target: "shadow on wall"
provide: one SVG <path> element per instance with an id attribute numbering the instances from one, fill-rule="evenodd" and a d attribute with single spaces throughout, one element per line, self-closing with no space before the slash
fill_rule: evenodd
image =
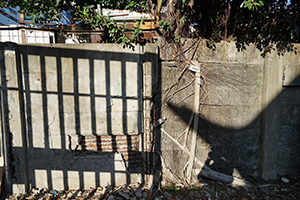
<path id="1" fill-rule="evenodd" d="M 64 46 L 17 46 L 10 44 L 1 44 L 0 54 L 1 76 L 1 110 L 2 154 L 6 165 L 4 183 L 6 192 L 19 191 L 25 191 L 25 186 L 27 182 L 29 187 L 44 187 L 58 189 L 87 188 L 110 184 L 118 185 L 133 182 L 143 182 L 146 174 L 153 174 L 153 171 L 143 171 L 142 153 L 146 158 L 144 143 L 148 141 L 156 142 L 155 150 L 160 152 L 160 135 L 156 132 L 156 140 L 146 140 L 143 135 L 143 113 L 145 98 L 142 90 L 144 83 L 142 66 L 143 62 L 152 62 L 150 57 L 157 57 L 157 54 L 146 53 L 145 60 L 141 60 L 141 52 L 129 50 L 120 51 L 113 46 L 88 45 Z M 197 147 L 205 143 L 211 145 L 211 151 L 207 160 L 206 164 L 217 171 L 232 175 L 236 170 L 243 176 L 257 173 L 259 165 L 262 119 L 263 112 L 247 126 L 239 129 L 230 128 L 212 123 L 200 117 Z M 280 100 L 282 106 L 278 160 L 278 168 L 282 169 L 279 173 L 291 172 L 292 169 L 299 172 L 300 142 L 299 130 L 300 94 L 298 87 L 288 87 L 267 107 L 274 106 L 273 102 Z M 187 125 L 192 111 L 186 107 L 180 107 L 168 104 Z M 158 120 L 160 106 L 156 106 L 156 114 L 149 116 Z M 291 161 L 293 166 L 283 166 Z M 160 102 L 160 98 L 156 96 L 155 102 Z M 162 75 L 158 73 L 159 80 Z M 111 48 L 108 52 L 105 48 Z M 150 161 L 150 165 L 156 164 Z"/>
<path id="2" fill-rule="evenodd" d="M 67 46 L 63 45 L 51 46 L 19 46 L 9 43 L 2 43 L 0 51 L 1 77 L 1 108 L 2 153 L 5 163 L 4 187 L 6 192 L 24 192 L 33 187 L 45 187 L 51 189 L 65 189 L 94 187 L 110 184 L 116 185 L 134 182 L 144 182 L 145 174 L 143 168 L 144 137 L 143 132 L 143 78 L 142 59 L 157 57 L 157 54 L 145 53 L 147 56 L 142 55 L 143 51 L 138 48 L 134 50 L 124 49 L 115 45 L 94 45 Z M 145 60 L 149 63 L 153 60 Z"/>
<path id="3" fill-rule="evenodd" d="M 196 156 L 201 156 L 204 152 L 201 146 L 210 146 L 210 151 L 206 160 L 201 160 L 212 169 L 219 172 L 230 175 L 236 174 L 236 169 L 243 178 L 245 174 L 252 174 L 259 169 L 258 162 L 259 152 L 257 147 L 259 146 L 261 123 L 260 116 L 253 121 L 253 123 L 246 127 L 239 129 L 228 128 L 217 125 L 206 120 L 200 114 L 199 118 L 197 144 Z M 171 103 L 167 104 L 187 125 L 189 122 L 189 118 L 194 111 L 182 106 L 177 107 Z M 248 167 L 251 162 L 255 166 Z M 201 167 L 194 164 L 195 169 Z M 254 131 L 255 134 L 246 134 Z M 248 135 L 250 135 L 250 139 Z"/>
<path id="4" fill-rule="evenodd" d="M 244 127 L 238 128 L 231 128 L 213 123 L 205 119 L 203 115 L 198 115 L 199 119 L 197 145 L 197 149 L 196 156 L 201 159 L 201 155 L 205 154 L 205 148 L 209 145 L 210 149 L 205 164 L 212 169 L 218 172 L 243 178 L 247 177 L 258 176 L 261 165 L 262 164 L 260 160 L 262 148 L 261 141 L 261 135 L 263 124 L 263 110 L 251 123 Z M 300 91 L 299 87 L 284 87 L 282 91 L 266 108 L 270 108 L 276 106 L 279 101 L 281 104 L 281 113 L 278 114 L 280 118 L 279 137 L 275 152 L 277 163 L 277 173 L 281 175 L 297 173 L 300 173 L 300 122 L 300 104 L 299 99 L 300 95 Z M 194 111 L 184 106 L 177 106 L 169 101 L 168 107 L 187 125 L 193 112 Z M 202 105 L 209 109 L 217 105 Z M 200 169 L 195 163 L 193 167 Z M 295 81 L 299 80 L 298 76 Z M 269 156 L 275 156 L 270 154 Z"/>

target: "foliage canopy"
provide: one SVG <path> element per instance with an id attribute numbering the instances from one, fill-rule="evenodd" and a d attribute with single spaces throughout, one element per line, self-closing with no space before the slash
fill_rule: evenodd
<path id="1" fill-rule="evenodd" d="M 201 37 L 207 39 L 213 43 L 222 40 L 235 41 L 239 44 L 246 44 L 252 42 L 257 44 L 259 49 L 267 46 L 271 43 L 276 43 L 278 48 L 286 49 L 287 45 L 292 42 L 299 42 L 300 36 L 300 18 L 299 14 L 300 8 L 300 4 L 298 0 L 205 0 L 201 1 L 189 0 L 170 0 L 164 4 L 167 8 L 161 15 L 164 21 L 170 22 L 172 29 L 164 32 L 164 34 L 170 37 L 173 35 L 180 35 L 186 37 Z"/>
<path id="2" fill-rule="evenodd" d="M 104 17 L 99 17 L 95 11 L 96 5 L 100 3 L 102 7 L 108 8 L 127 9 L 138 11 L 147 11 L 152 13 L 157 16 L 160 21 L 161 30 L 161 34 L 167 38 L 175 39 L 181 37 L 197 37 L 205 38 L 216 43 L 221 40 L 234 41 L 238 43 L 246 43 L 253 42 L 258 43 L 264 46 L 268 43 L 275 42 L 285 47 L 288 43 L 295 42 L 299 42 L 300 36 L 300 19 L 299 14 L 300 8 L 300 4 L 298 0 L 203 0 L 201 1 L 189 0 L 89 0 L 5 0 L 0 2 L 0 7 L 11 6 L 11 7 L 20 6 L 20 10 L 26 14 L 31 15 L 36 22 L 47 22 L 55 20 L 60 20 L 60 14 L 62 10 L 71 10 L 73 18 L 85 24 L 85 28 L 89 28 L 104 27 L 109 30 L 116 29 L 116 25 L 108 16 Z M 118 28 L 113 32 L 120 33 L 127 28 Z M 120 42 L 119 39 L 114 42 Z"/>
<path id="3" fill-rule="evenodd" d="M 2 0 L 0 3 L 0 7 L 15 7 L 20 6 L 20 11 L 24 13 L 33 17 L 36 22 L 47 22 L 60 19 L 60 14 L 62 10 L 66 10 L 71 9 L 73 15 L 79 12 L 82 12 L 82 9 L 86 7 L 89 8 L 96 7 L 97 4 L 100 4 L 101 6 L 106 8 L 125 9 L 140 11 L 147 11 L 147 1 L 145 0 L 137 1 L 139 0 Z"/>

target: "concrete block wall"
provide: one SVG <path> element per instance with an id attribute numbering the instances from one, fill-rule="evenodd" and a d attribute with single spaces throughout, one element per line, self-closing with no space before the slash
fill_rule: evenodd
<path id="1" fill-rule="evenodd" d="M 299 126 L 300 118 L 300 59 L 299 54 L 295 54 L 295 52 L 290 52 L 285 54 L 285 61 L 283 64 L 282 91 L 279 97 L 281 102 L 281 109 L 280 122 L 277 157 L 277 167 L 278 173 L 282 175 L 287 174 L 300 173 L 300 124 Z M 299 44 L 296 44 L 295 47 L 300 48 Z"/>
<path id="2" fill-rule="evenodd" d="M 151 182 L 158 164 L 154 158 L 154 150 L 161 152 L 168 166 L 179 176 L 188 158 L 180 149 L 152 125 L 161 117 L 166 117 L 167 121 L 161 126 L 183 144 L 182 133 L 186 128 L 193 110 L 193 73 L 190 72 L 165 94 L 161 95 L 161 91 L 166 91 L 176 80 L 181 71 L 172 59 L 174 53 L 168 43 L 159 53 L 156 45 L 151 44 L 144 47 L 137 46 L 133 49 L 124 49 L 117 45 L 19 45 L 1 43 L 0 55 L 1 73 L 1 137 L 4 148 L 1 148 L 5 166 L 5 184 L 9 192 L 23 192 L 32 187 L 43 187 L 58 189 L 83 188 L 111 184 L 123 184 L 131 182 Z M 260 176 L 265 179 L 276 178 L 277 174 L 299 172 L 300 167 L 299 116 L 299 54 L 291 52 L 279 57 L 275 51 L 263 57 L 253 44 L 247 50 L 239 51 L 233 43 L 219 43 L 214 50 L 207 48 L 204 41 L 190 48 L 187 40 L 182 48 L 190 49 L 186 53 L 187 57 L 193 57 L 193 61 L 201 63 L 202 80 L 205 86 L 200 89 L 208 96 L 200 100 L 200 116 L 197 141 L 197 157 L 213 169 L 227 174 L 241 177 Z M 162 61 L 159 66 L 158 55 Z"/>
<path id="3" fill-rule="evenodd" d="M 299 173 L 300 165 L 299 129 L 300 125 L 299 116 L 299 75 L 300 69 L 299 44 L 294 44 L 295 50 L 279 55 L 276 49 L 264 55 L 252 44 L 246 45 L 244 49 L 239 49 L 234 43 L 222 42 L 217 44 L 212 48 L 207 48 L 205 40 L 199 41 L 188 39 L 181 39 L 182 49 L 186 49 L 185 54 L 186 58 L 192 58 L 192 62 L 201 62 L 202 84 L 201 91 L 204 95 L 200 97 L 200 109 L 196 156 L 214 170 L 227 174 L 240 177 L 247 177 L 258 176 L 267 180 L 275 178 L 280 174 Z M 161 126 L 183 145 L 186 139 L 182 134 L 187 127 L 192 113 L 193 113 L 194 89 L 192 83 L 194 74 L 187 71 L 182 79 L 173 87 L 169 88 L 177 81 L 177 77 L 181 72 L 177 62 L 172 61 L 176 48 L 158 39 L 157 44 L 163 47 L 160 52 L 160 58 L 162 62 L 162 91 L 168 91 L 162 94 L 162 116 L 169 119 Z M 162 136 L 161 143 L 161 150 L 167 164 L 178 176 L 182 175 L 182 170 L 189 157 L 175 144 L 167 137 Z M 187 147 L 191 141 L 187 137 Z"/>
<path id="4" fill-rule="evenodd" d="M 293 174 L 300 173 L 300 127 L 299 123 L 300 119 L 300 86 L 294 87 L 284 87 L 281 97 L 281 104 L 282 110 L 280 118 L 280 123 L 278 148 L 277 165 L 278 170 L 278 174 L 282 175 L 289 174 Z"/>
<path id="5" fill-rule="evenodd" d="M 1 130 L 3 150 L 2 157 L 5 165 L 4 188 L 7 193 L 23 193 L 34 187 L 54 189 L 70 189 L 95 187 L 99 186 L 128 184 L 132 182 L 144 182 L 146 174 L 144 168 L 144 116 L 150 116 L 151 109 L 144 112 L 144 93 L 147 93 L 147 98 L 152 98 L 151 84 L 148 88 L 143 88 L 143 70 L 144 62 L 151 68 L 157 67 L 157 46 L 149 44 L 143 47 L 137 45 L 130 48 L 124 48 L 117 44 L 106 44 L 102 45 L 94 44 L 72 45 L 59 44 L 51 45 L 19 45 L 11 43 L 0 43 L 1 87 Z M 148 51 L 149 47 L 155 51 Z"/>

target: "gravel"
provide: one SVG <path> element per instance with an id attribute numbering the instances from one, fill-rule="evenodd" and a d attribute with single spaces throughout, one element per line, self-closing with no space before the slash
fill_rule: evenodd
<path id="1" fill-rule="evenodd" d="M 65 191 L 49 190 L 45 188 L 40 189 L 36 188 L 31 190 L 28 194 L 13 194 L 0 199 L 13 200 L 68 200 L 66 199 L 83 200 L 87 199 L 96 200 L 149 200 L 147 199 L 156 200 L 195 200 L 200 199 L 198 200 L 229 199 L 227 200 L 236 199 L 246 200 L 259 199 L 287 199 L 296 200 L 300 199 L 300 175 L 279 176 L 276 180 L 271 180 L 267 182 L 262 181 L 256 178 L 247 179 L 254 184 L 254 187 L 249 188 L 235 187 L 218 182 L 206 179 L 194 180 L 191 185 L 182 185 L 180 184 L 167 186 L 154 190 L 150 196 L 150 192 L 144 185 L 134 184 L 114 187 L 110 186 L 104 188 L 100 187 L 81 190 L 73 190 Z"/>

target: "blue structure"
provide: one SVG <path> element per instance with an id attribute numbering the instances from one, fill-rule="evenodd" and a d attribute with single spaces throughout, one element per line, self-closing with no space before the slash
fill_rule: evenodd
<path id="1" fill-rule="evenodd" d="M 61 21 L 63 25 L 71 25 L 71 11 L 70 9 L 67 11 L 63 10 L 61 14 L 60 13 L 61 17 Z"/>
<path id="2" fill-rule="evenodd" d="M 18 12 L 19 10 L 19 8 L 0 8 L 0 25 L 2 26 L 15 25 L 19 25 L 19 22 L 20 16 Z"/>

